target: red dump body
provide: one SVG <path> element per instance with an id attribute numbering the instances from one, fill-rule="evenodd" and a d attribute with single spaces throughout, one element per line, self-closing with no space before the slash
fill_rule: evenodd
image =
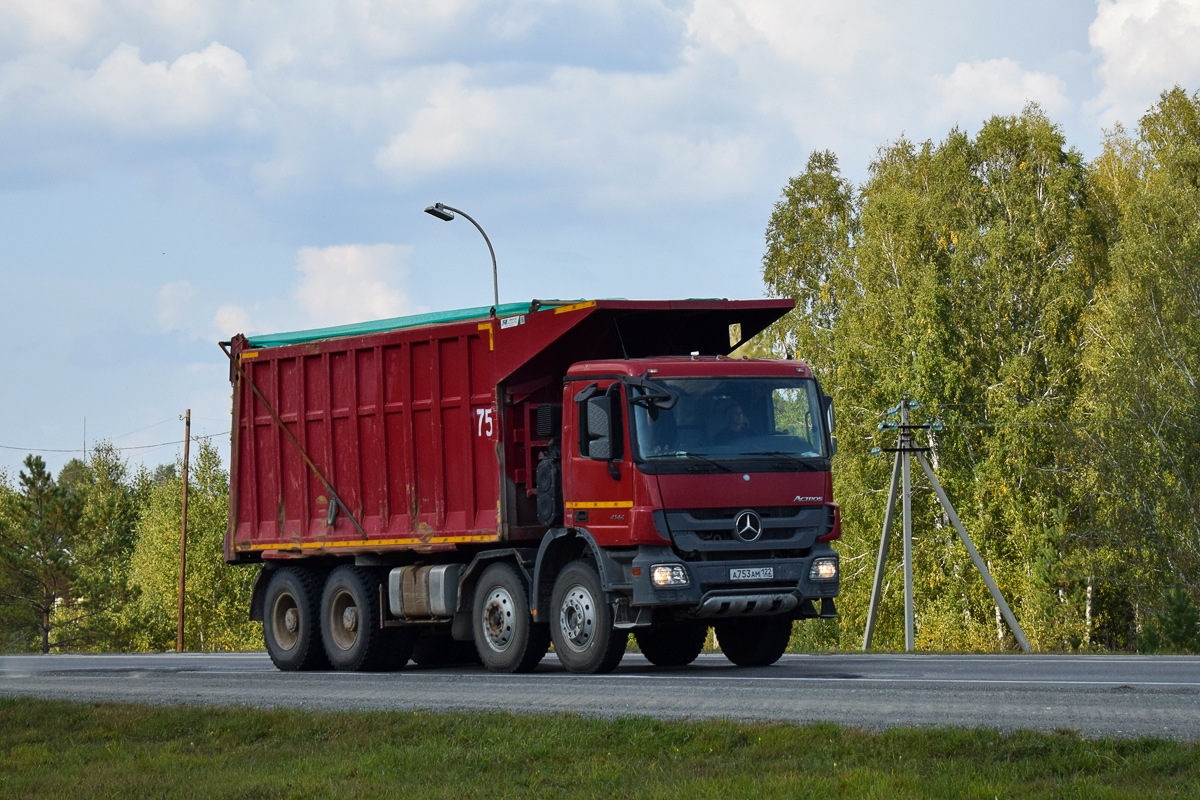
<path id="1" fill-rule="evenodd" d="M 224 557 L 230 562 L 409 549 L 436 551 L 497 542 L 535 542 L 547 529 L 537 521 L 532 471 L 548 443 L 534 437 L 536 407 L 562 401 L 564 377 L 572 363 L 591 360 L 730 352 L 740 342 L 731 340 L 731 329 L 745 341 L 794 307 L 791 300 L 726 301 L 722 300 L 650 301 L 601 300 L 588 302 L 515 304 L 436 318 L 426 325 L 400 319 L 394 327 L 316 330 L 275 341 L 268 337 L 236 337 L 231 344 L 234 386 L 230 512 Z"/>

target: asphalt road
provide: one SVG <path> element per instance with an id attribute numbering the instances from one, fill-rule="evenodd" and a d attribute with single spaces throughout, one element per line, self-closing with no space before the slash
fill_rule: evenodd
<path id="1" fill-rule="evenodd" d="M 734 667 L 721 655 L 702 655 L 694 665 L 679 669 L 657 669 L 635 653 L 627 655 L 616 672 L 606 676 L 577 676 L 563 671 L 551 653 L 534 674 L 497 676 L 476 667 L 428 669 L 411 667 L 395 673 L 282 673 L 275 670 L 265 654 L 0 656 L 0 694 L 88 701 L 351 710 L 510 711 L 520 713 L 567 712 L 596 717 L 650 716 L 665 719 L 727 718 L 741 720 L 810 722 L 827 721 L 864 729 L 943 726 L 1049 730 L 1070 729 L 1089 737 L 1154 737 L 1200 742 L 1200 657 L 1138 656 L 958 656 L 886 654 L 787 655 L 773 667 L 750 669 Z"/>

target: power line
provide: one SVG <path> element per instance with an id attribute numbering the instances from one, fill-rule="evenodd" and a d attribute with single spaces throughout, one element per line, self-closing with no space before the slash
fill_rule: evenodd
<path id="1" fill-rule="evenodd" d="M 83 448 L 67 449 L 36 448 L 0 445 L 0 449 L 19 451 L 31 453 L 56 453 L 60 454 L 85 453 Z M 185 440 L 173 440 L 170 441 L 147 445 L 118 447 L 114 445 L 114 449 L 120 451 L 144 450 L 182 444 Z M 225 431 L 221 433 L 198 435 L 191 438 L 211 438 L 217 436 L 229 435 L 230 431 Z"/>
<path id="2" fill-rule="evenodd" d="M 167 423 L 176 421 L 175 417 L 143 427 L 131 432 L 111 437 L 113 439 L 118 439 L 126 437 Z"/>

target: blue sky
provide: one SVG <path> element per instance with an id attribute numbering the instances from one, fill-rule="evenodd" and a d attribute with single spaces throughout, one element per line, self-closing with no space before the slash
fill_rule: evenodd
<path id="1" fill-rule="evenodd" d="M 763 234 L 773 203 L 813 149 L 833 149 L 850 179 L 860 181 L 877 147 L 899 137 L 941 139 L 954 124 L 974 133 L 988 115 L 1017 113 L 1027 101 L 1039 102 L 1086 157 L 1097 155 L 1104 130 L 1123 120 L 1130 127 L 1165 87 L 1200 88 L 1200 0 L 1064 0 L 1053 2 L 726 0 L 392 0 L 258 0 L 0 0 L 0 333 L 0 467 L 13 481 L 26 452 L 38 449 L 56 471 L 88 441 L 111 438 L 135 464 L 173 461 L 183 432 L 178 417 L 190 406 L 195 434 L 222 435 L 230 429 L 227 365 L 215 342 L 241 332 L 268 332 L 489 303 L 492 282 L 486 246 L 468 222 L 442 223 L 420 212 L 435 200 L 465 209 L 483 225 L 496 247 L 502 302 L 551 297 L 760 297 Z"/>

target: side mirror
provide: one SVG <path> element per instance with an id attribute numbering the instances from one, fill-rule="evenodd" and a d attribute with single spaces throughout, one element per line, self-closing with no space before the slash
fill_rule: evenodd
<path id="1" fill-rule="evenodd" d="M 833 405 L 833 398 L 829 395 L 821 395 L 821 403 L 822 409 L 826 417 L 827 428 L 831 436 L 836 429 L 836 422 Z"/>
<path id="2" fill-rule="evenodd" d="M 592 384 L 576 396 L 576 402 L 580 403 L 579 443 L 581 456 L 594 460 L 607 461 L 610 475 L 614 480 L 621 480 L 621 473 L 615 461 L 623 456 L 620 403 L 621 399 L 619 384 L 613 383 L 602 396 L 596 394 L 596 385 Z"/>

